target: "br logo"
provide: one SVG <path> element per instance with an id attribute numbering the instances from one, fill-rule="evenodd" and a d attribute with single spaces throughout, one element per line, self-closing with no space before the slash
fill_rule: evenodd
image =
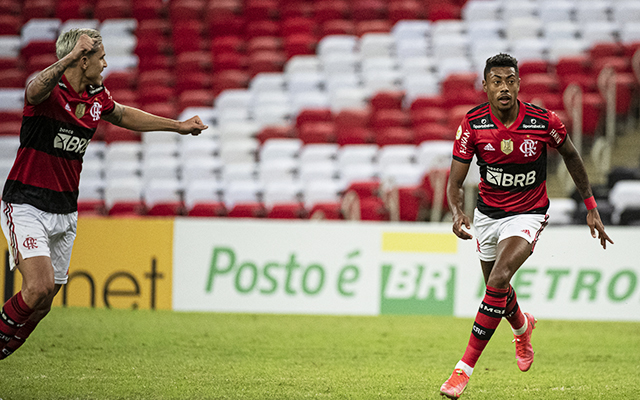
<path id="1" fill-rule="evenodd" d="M 24 240 L 23 245 L 25 248 L 30 250 L 38 247 L 36 238 L 28 237 Z"/>

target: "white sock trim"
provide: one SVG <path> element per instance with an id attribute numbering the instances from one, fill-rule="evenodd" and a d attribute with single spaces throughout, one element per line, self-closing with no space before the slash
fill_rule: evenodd
<path id="1" fill-rule="evenodd" d="M 467 375 L 467 376 L 471 377 L 472 374 L 474 369 L 475 368 L 471 367 L 462 361 L 459 361 L 456 365 L 454 369 L 462 369 Z"/>
<path id="2" fill-rule="evenodd" d="M 525 315 L 524 322 L 524 323 L 522 327 L 518 329 L 514 329 L 512 326 L 512 330 L 514 334 L 514 335 L 518 336 L 524 334 L 526 331 L 528 327 L 528 320 Z"/>

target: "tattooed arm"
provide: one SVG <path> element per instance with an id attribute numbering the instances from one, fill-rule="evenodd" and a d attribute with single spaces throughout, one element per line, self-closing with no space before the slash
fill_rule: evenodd
<path id="1" fill-rule="evenodd" d="M 198 135 L 207 128 L 197 115 L 185 121 L 179 121 L 154 115 L 138 109 L 120 104 L 116 102 L 113 111 L 108 114 L 103 114 L 101 118 L 117 126 L 136 131 L 168 131 L 177 132 L 184 135 Z"/>
<path id="2" fill-rule="evenodd" d="M 593 195 L 585 167 L 580 155 L 568 135 L 565 141 L 558 149 L 571 176 L 576 186 L 578 191 L 583 199 L 587 199 Z M 597 207 L 588 211 L 587 216 L 587 223 L 591 231 L 591 234 L 595 239 L 597 230 L 601 246 L 606 250 L 606 242 L 614 243 L 606 233 L 597 208 Z"/>
<path id="3" fill-rule="evenodd" d="M 39 104 L 48 98 L 52 91 L 58 83 L 67 68 L 82 58 L 85 54 L 93 49 L 95 40 L 86 35 L 81 35 L 74 48 L 69 54 L 39 73 L 27 84 L 26 93 L 27 102 L 33 105 Z"/>

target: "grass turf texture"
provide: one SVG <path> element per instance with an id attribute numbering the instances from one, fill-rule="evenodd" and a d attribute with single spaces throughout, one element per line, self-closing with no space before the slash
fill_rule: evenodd
<path id="1" fill-rule="evenodd" d="M 63 308 L 55 308 L 21 349 L 0 363 L 0 398 L 6 400 L 39 399 L 422 399 L 439 398 L 439 387 L 448 377 L 465 348 L 472 324 L 470 319 L 406 316 L 352 317 L 257 315 Z M 516 366 L 512 336 L 508 324 L 502 322 L 481 358 L 463 399 L 573 399 L 636 398 L 640 392 L 640 323 L 580 322 L 540 320 L 533 334 L 535 361 L 530 371 L 522 374 Z"/>

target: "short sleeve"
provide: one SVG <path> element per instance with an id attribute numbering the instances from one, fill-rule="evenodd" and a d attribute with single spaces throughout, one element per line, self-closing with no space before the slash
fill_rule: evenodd
<path id="1" fill-rule="evenodd" d="M 550 129 L 549 134 L 551 138 L 549 141 L 549 145 L 554 148 L 558 148 L 563 144 L 566 139 L 567 135 L 567 131 L 565 125 L 554 111 L 549 111 L 550 116 L 549 121 L 549 125 Z"/>
<path id="2" fill-rule="evenodd" d="M 103 114 L 108 114 L 112 112 L 115 108 L 115 103 L 113 99 L 109 90 L 105 87 L 104 89 L 102 102 L 103 108 Z"/>
<path id="3" fill-rule="evenodd" d="M 465 163 L 469 163 L 472 161 L 475 151 L 475 146 L 473 142 L 473 135 L 466 117 L 465 117 L 459 126 L 457 130 L 453 148 L 453 158 L 458 161 Z"/>

